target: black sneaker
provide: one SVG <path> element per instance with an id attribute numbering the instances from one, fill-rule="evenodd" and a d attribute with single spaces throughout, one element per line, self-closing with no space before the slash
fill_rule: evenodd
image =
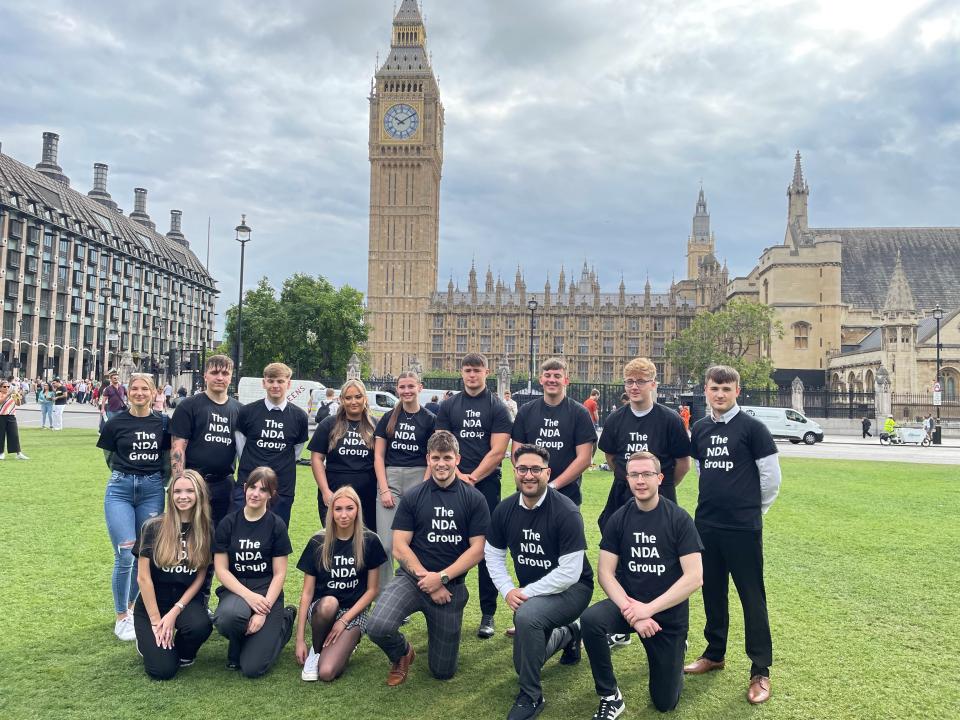
<path id="1" fill-rule="evenodd" d="M 240 669 L 239 659 L 233 659 L 228 657 L 226 664 L 226 669 L 236 671 Z"/>
<path id="2" fill-rule="evenodd" d="M 579 663 L 582 655 L 581 642 L 581 638 L 582 634 L 579 619 L 567 626 L 572 636 L 571 640 L 563 649 L 559 662 L 562 665 L 571 665 Z"/>
<path id="3" fill-rule="evenodd" d="M 477 632 L 477 637 L 483 639 L 488 639 L 493 637 L 495 633 L 494 620 L 494 616 L 492 615 L 483 614 Z"/>
<path id="4" fill-rule="evenodd" d="M 631 642 L 631 636 L 628 634 L 611 634 L 607 636 L 608 646 L 612 649 L 617 647 L 628 646 Z"/>
<path id="5" fill-rule="evenodd" d="M 593 716 L 593 720 L 614 720 L 620 716 L 625 710 L 625 703 L 618 688 L 614 695 L 605 697 L 601 697 L 598 709 Z"/>
<path id="6" fill-rule="evenodd" d="M 518 696 L 507 716 L 507 720 L 528 720 L 535 717 L 540 714 L 543 710 L 545 702 L 542 696 L 536 701 L 532 702 L 522 691 Z"/>
<path id="7" fill-rule="evenodd" d="M 195 657 L 193 658 L 179 658 L 179 667 L 184 668 L 192 666 L 195 663 L 196 659 Z"/>

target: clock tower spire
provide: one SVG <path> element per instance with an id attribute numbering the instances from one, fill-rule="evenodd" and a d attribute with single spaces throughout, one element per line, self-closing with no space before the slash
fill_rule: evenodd
<path id="1" fill-rule="evenodd" d="M 425 48 L 426 32 L 418 3 L 414 0 L 403 0 L 394 18 L 390 52 L 375 74 L 370 98 L 369 157 L 371 168 L 367 306 L 366 321 L 369 327 L 368 348 L 372 372 L 397 374 L 408 368 L 412 359 L 426 357 L 429 352 L 426 312 L 437 287 L 439 220 L 439 195 L 443 152 L 443 111 L 438 86 Z"/>

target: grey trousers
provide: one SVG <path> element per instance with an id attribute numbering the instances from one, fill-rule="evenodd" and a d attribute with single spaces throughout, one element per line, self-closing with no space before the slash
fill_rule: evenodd
<path id="1" fill-rule="evenodd" d="M 376 525 L 380 539 L 388 560 L 380 566 L 380 594 L 389 585 L 394 576 L 394 565 L 392 555 L 392 533 L 391 526 L 396 512 L 400 497 L 409 489 L 418 485 L 422 482 L 425 474 L 425 467 L 406 468 L 402 467 L 387 467 L 386 472 L 388 487 L 394 500 L 394 507 L 386 508 L 382 506 L 379 490 L 376 505 Z"/>
<path id="2" fill-rule="evenodd" d="M 541 697 L 541 671 L 547 659 L 572 640 L 572 636 L 567 626 L 579 617 L 589 604 L 592 596 L 592 588 L 584 584 L 577 583 L 559 594 L 536 596 L 524 602 L 514 614 L 514 624 L 516 631 L 513 647 L 513 661 L 519 680 L 519 688 L 530 700 L 535 701 Z"/>
<path id="3" fill-rule="evenodd" d="M 396 576 L 378 600 L 367 622 L 367 636 L 384 651 L 391 663 L 397 662 L 407 651 L 408 644 L 406 638 L 399 630 L 404 619 L 416 611 L 422 612 L 426 620 L 428 635 L 428 663 L 431 674 L 438 679 L 450 679 L 457 671 L 463 612 L 469 595 L 464 582 L 448 587 L 453 597 L 450 603 L 443 605 L 435 604 L 430 597 L 419 589 L 414 578 L 402 570 Z"/>

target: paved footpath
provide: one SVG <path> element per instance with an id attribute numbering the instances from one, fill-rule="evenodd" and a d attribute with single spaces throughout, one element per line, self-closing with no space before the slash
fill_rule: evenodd
<path id="1" fill-rule="evenodd" d="M 866 460 L 960 465 L 960 439 L 952 438 L 943 438 L 943 445 L 923 447 L 914 445 L 892 446 L 881 445 L 876 437 L 864 439 L 860 436 L 828 435 L 824 441 L 813 446 L 808 446 L 803 444 L 795 445 L 787 441 L 777 441 L 778 451 L 785 457 L 803 457 L 825 459 Z"/>

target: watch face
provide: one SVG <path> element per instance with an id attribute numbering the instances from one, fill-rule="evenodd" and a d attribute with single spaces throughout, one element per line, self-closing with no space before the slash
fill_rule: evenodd
<path id="1" fill-rule="evenodd" d="M 403 140 L 408 139 L 416 133 L 419 125 L 419 117 L 415 109 L 409 105 L 405 104 L 395 104 L 387 110 L 384 116 L 384 128 L 389 135 L 394 138 Z"/>

